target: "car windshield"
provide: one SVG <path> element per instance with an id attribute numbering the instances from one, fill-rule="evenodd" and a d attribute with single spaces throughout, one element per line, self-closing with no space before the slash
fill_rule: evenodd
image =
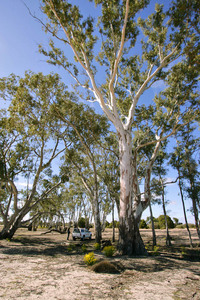
<path id="1" fill-rule="evenodd" d="M 74 231 L 76 233 L 80 233 L 79 229 L 77 228 L 75 228 Z"/>

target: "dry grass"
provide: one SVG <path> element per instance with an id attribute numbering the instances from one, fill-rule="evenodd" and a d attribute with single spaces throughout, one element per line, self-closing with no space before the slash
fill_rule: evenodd
<path id="1" fill-rule="evenodd" d="M 112 273 L 111 268 L 109 273 L 95 273 L 91 267 L 86 266 L 83 260 L 85 254 L 82 250 L 82 242 L 71 240 L 66 242 L 66 235 L 62 235 L 54 232 L 43 236 L 43 230 L 39 230 L 35 232 L 30 232 L 25 229 L 19 229 L 14 237 L 12 241 L 0 241 L 0 272 L 1 276 L 0 287 L 0 299 L 25 299 L 30 300 L 39 299 L 43 300 L 64 299 L 74 300 L 115 299 L 149 299 L 200 299 L 200 249 L 198 246 L 198 239 L 195 230 L 191 230 L 192 234 L 193 240 L 196 245 L 195 249 L 190 249 L 186 229 L 174 229 L 169 231 L 172 238 L 172 247 L 166 249 L 165 242 L 165 230 L 157 230 L 157 241 L 159 245 L 158 254 L 160 255 L 154 256 L 151 244 L 151 230 L 141 230 L 143 240 L 150 250 L 151 255 L 147 257 L 129 257 L 125 256 L 121 257 L 116 254 L 110 258 L 106 258 L 107 266 L 101 269 L 113 265 L 119 274 Z M 106 259 L 101 251 L 94 251 L 95 240 L 89 241 L 88 240 L 83 242 L 87 247 L 88 252 L 93 251 L 98 262 L 102 263 Z M 103 234 L 103 239 L 111 239 L 112 230 L 107 229 Z"/>

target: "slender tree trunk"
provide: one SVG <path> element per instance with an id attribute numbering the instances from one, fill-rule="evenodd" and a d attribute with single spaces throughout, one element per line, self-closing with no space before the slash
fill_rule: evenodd
<path id="1" fill-rule="evenodd" d="M 152 210 L 151 203 L 149 203 L 150 215 L 151 220 L 152 230 L 153 243 L 153 247 L 156 246 L 156 242 L 157 244 L 156 240 L 156 236 L 154 223 Z"/>
<path id="2" fill-rule="evenodd" d="M 112 232 L 113 230 L 112 235 L 112 242 L 115 242 L 115 229 L 114 214 L 114 197 L 112 200 Z"/>
<path id="3" fill-rule="evenodd" d="M 192 198 L 193 207 L 193 211 L 195 220 L 195 225 L 197 233 L 199 239 L 200 241 L 200 231 L 199 224 L 198 211 L 195 199 Z"/>
<path id="4" fill-rule="evenodd" d="M 197 233 L 199 239 L 200 241 L 200 234 L 199 221 L 198 210 L 197 206 L 196 193 L 193 191 L 195 191 L 194 182 L 193 178 L 190 177 L 190 186 L 192 197 L 193 210 L 195 221 L 195 225 Z"/>
<path id="5" fill-rule="evenodd" d="M 179 176 L 179 181 L 178 183 L 180 192 L 181 198 L 183 209 L 184 216 L 185 220 L 186 228 L 188 232 L 189 239 L 190 245 L 191 248 L 192 246 L 193 248 L 192 241 L 190 230 L 188 225 L 186 212 L 184 200 L 183 194 L 182 187 L 180 180 L 180 174 L 178 170 Z"/>
<path id="6" fill-rule="evenodd" d="M 94 204 L 94 216 L 95 232 L 95 239 L 96 243 L 100 243 L 102 238 L 102 233 L 100 217 L 99 203 L 97 195 L 95 195 Z"/>
<path id="7" fill-rule="evenodd" d="M 167 246 L 171 246 L 171 240 L 170 236 L 169 231 L 167 220 L 167 216 L 165 206 L 164 192 L 164 188 L 163 186 L 162 197 L 162 201 L 163 211 L 165 219 L 166 231 L 166 244 Z"/>
<path id="8" fill-rule="evenodd" d="M 164 185 L 161 177 L 160 175 L 160 179 L 162 187 L 162 203 L 164 216 L 165 220 L 166 230 L 166 244 L 167 246 L 171 246 L 171 240 L 170 236 L 169 231 L 167 220 L 167 215 L 165 205 L 165 198 Z"/>

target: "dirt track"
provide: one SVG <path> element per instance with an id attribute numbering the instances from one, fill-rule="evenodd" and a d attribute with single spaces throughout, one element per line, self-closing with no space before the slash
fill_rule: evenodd
<path id="1" fill-rule="evenodd" d="M 186 230 L 171 230 L 172 241 L 173 247 L 167 250 L 164 246 L 165 231 L 159 230 L 157 232 L 159 248 L 159 255 L 140 258 L 115 256 L 109 259 L 112 263 L 121 266 L 121 274 L 101 274 L 93 272 L 83 261 L 84 253 L 82 252 L 80 242 L 73 242 L 72 240 L 66 243 L 66 235 L 61 235 L 57 233 L 53 233 L 46 235 L 41 235 L 42 231 L 32 232 L 31 233 L 24 229 L 20 229 L 15 236 L 14 241 L 0 241 L 0 273 L 1 277 L 0 286 L 0 299 L 46 299 L 50 300 L 57 299 L 63 300 L 67 299 L 71 300 L 114 299 L 146 299 L 150 300 L 161 299 L 200 299 L 200 272 L 199 247 L 191 252 L 187 247 L 188 245 Z M 145 243 L 151 240 L 151 230 L 142 230 L 142 235 Z M 89 251 L 93 250 L 94 240 L 85 242 Z M 104 255 L 100 252 L 95 252 L 96 260 L 101 260 L 105 259 Z M 104 238 L 109 238 L 112 230 L 106 230 Z M 196 232 L 192 230 L 194 242 L 197 242 Z M 72 249 L 68 248 L 70 244 L 78 245 Z M 186 248 L 180 248 L 180 244 L 186 246 Z M 185 255 L 181 255 L 181 251 L 184 251 Z"/>

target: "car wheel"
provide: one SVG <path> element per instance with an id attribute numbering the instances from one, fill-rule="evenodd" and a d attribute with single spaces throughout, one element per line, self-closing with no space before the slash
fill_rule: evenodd
<path id="1" fill-rule="evenodd" d="M 76 239 L 74 236 L 73 238 L 74 242 Z"/>

